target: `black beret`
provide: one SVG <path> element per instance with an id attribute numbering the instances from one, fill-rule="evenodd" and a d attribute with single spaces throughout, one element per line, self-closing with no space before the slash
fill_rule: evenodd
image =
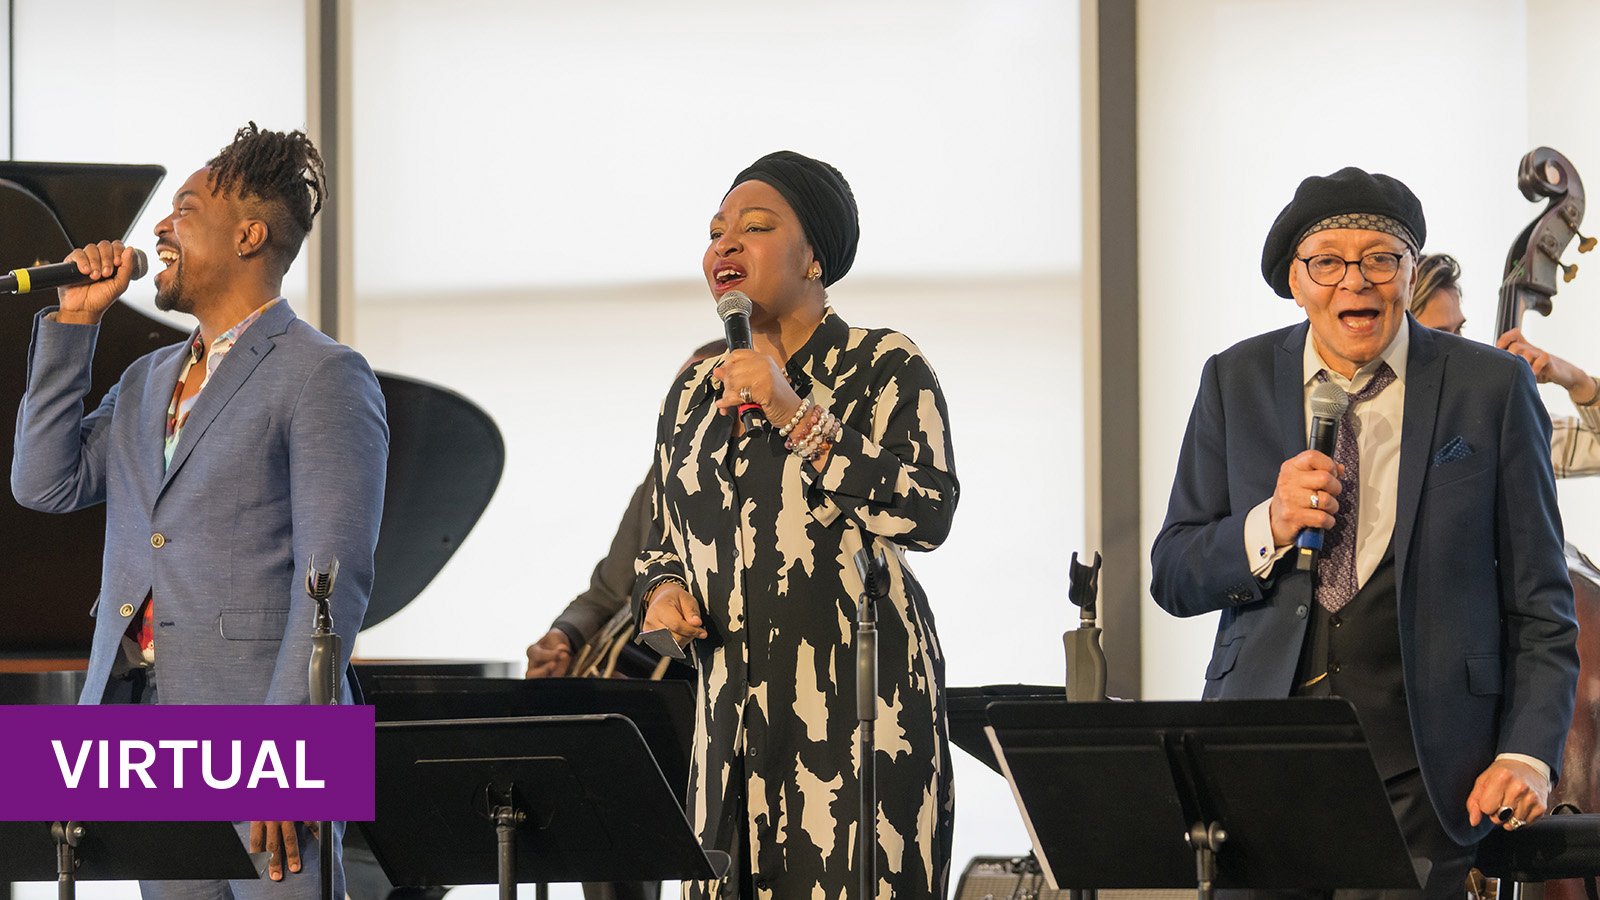
<path id="1" fill-rule="evenodd" d="M 1407 234 L 1397 234 L 1415 251 L 1420 249 L 1426 238 L 1426 224 L 1420 201 L 1406 185 L 1391 176 L 1369 173 L 1355 167 L 1346 167 L 1326 177 L 1311 176 L 1301 182 L 1292 200 L 1279 214 L 1270 229 L 1263 248 L 1261 267 L 1262 275 L 1280 297 L 1292 297 L 1288 275 L 1297 247 L 1311 228 L 1329 217 L 1345 215 L 1363 215 L 1385 217 L 1397 223 Z M 1357 222 L 1346 227 L 1364 227 Z"/>
<path id="2" fill-rule="evenodd" d="M 777 151 L 761 158 L 741 172 L 728 190 L 750 180 L 762 181 L 776 189 L 797 215 L 805 235 L 822 269 L 821 280 L 825 286 L 831 285 L 845 275 L 852 266 L 859 239 L 859 218 L 852 190 L 839 171 L 827 163 L 790 151 Z"/>

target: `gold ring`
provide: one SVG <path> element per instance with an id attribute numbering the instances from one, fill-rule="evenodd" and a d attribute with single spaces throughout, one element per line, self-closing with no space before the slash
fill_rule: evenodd
<path id="1" fill-rule="evenodd" d="M 1310 508 L 1315 509 L 1319 509 L 1319 499 L 1317 491 L 1312 491 L 1310 498 Z"/>

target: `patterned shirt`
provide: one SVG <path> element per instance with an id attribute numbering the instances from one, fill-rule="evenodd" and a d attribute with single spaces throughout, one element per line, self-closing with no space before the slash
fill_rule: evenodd
<path id="1" fill-rule="evenodd" d="M 168 408 L 164 450 L 164 464 L 169 467 L 188 416 L 210 378 L 242 335 L 261 315 L 281 298 L 274 298 L 256 309 L 242 320 L 214 339 L 205 355 L 205 371 L 200 386 L 191 397 L 182 397 L 192 366 L 199 360 L 203 347 L 201 332 L 197 328 L 189 342 L 189 357 L 179 374 L 173 396 Z"/>
<path id="2" fill-rule="evenodd" d="M 1600 474 L 1600 404 L 1578 407 L 1578 417 L 1553 417 L 1552 455 L 1556 478 L 1578 477 Z"/>

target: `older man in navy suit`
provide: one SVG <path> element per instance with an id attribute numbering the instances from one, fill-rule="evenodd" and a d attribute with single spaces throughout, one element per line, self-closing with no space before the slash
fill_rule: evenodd
<path id="1" fill-rule="evenodd" d="M 308 665 L 314 609 L 302 586 L 309 559 L 337 557 L 342 567 L 331 602 L 335 629 L 349 649 L 364 615 L 371 585 L 389 442 L 384 405 L 375 377 L 361 356 L 299 320 L 280 292 L 283 277 L 302 245 L 324 195 L 321 159 L 304 134 L 259 131 L 252 122 L 219 155 L 185 181 L 155 233 L 163 269 L 155 275 L 158 307 L 195 315 L 199 326 L 189 340 L 138 359 L 85 416 L 98 321 L 128 286 L 134 256 L 117 241 L 76 249 L 69 257 L 94 282 L 60 291 L 60 304 L 36 319 L 12 467 L 12 490 L 19 502 L 38 511 L 67 512 L 105 502 L 107 517 L 105 556 L 84 703 L 301 704 L 309 702 Z M 144 883 L 146 897 L 311 897 L 318 893 L 316 840 L 340 835 L 318 836 L 305 822 L 238 823 L 253 850 L 272 850 L 268 881 Z M 344 894 L 336 856 L 335 893 Z"/>
<path id="2" fill-rule="evenodd" d="M 1424 897 L 1459 897 L 1479 839 L 1497 823 L 1511 830 L 1543 814 L 1573 708 L 1577 668 L 1576 631 L 1549 455 L 1550 427 L 1526 364 L 1502 351 L 1418 326 L 1406 313 L 1415 260 L 1426 234 L 1421 204 L 1394 178 L 1350 168 L 1304 181 L 1269 233 L 1261 265 L 1268 284 L 1306 310 L 1306 322 L 1242 342 L 1208 360 L 1186 434 L 1165 522 L 1152 551 L 1154 599 L 1172 615 L 1222 614 L 1203 694 L 1207 699 L 1344 696 L 1356 706 L 1411 854 L 1429 863 Z M 1331 456 L 1308 448 L 1308 397 L 1322 383 L 1337 385 L 1349 400 Z M 1308 527 L 1326 532 L 1321 553 L 1311 571 L 1299 571 L 1294 541 Z"/>

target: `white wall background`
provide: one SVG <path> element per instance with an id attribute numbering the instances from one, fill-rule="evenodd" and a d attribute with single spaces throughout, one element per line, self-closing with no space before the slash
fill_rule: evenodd
<path id="1" fill-rule="evenodd" d="M 15 158 L 21 160 L 110 163 L 157 163 L 169 172 L 131 232 L 129 242 L 151 252 L 154 224 L 169 212 L 172 196 L 185 179 L 231 141 L 236 130 L 250 120 L 275 131 L 306 127 L 305 34 L 303 4 L 278 0 L 232 0 L 225 4 L 196 0 L 11 0 L 15 14 Z M 285 297 L 305 315 L 304 253 L 284 279 Z M 126 298 L 153 313 L 153 278 L 132 285 Z M 170 317 L 186 328 L 193 319 Z"/>
<path id="2" fill-rule="evenodd" d="M 1526 202 L 1515 188 L 1516 164 L 1526 150 L 1550 142 L 1600 182 L 1600 127 L 1581 108 L 1582 55 L 1600 35 L 1600 14 L 1593 3 L 1434 0 L 1386 6 L 1380 16 L 1358 15 L 1307 0 L 1143 0 L 1139 7 L 1141 285 L 1143 529 L 1148 547 L 1162 522 L 1182 434 L 1205 358 L 1241 339 L 1303 318 L 1293 301 L 1277 298 L 1259 275 L 1260 246 L 1268 227 L 1302 178 L 1352 164 L 1398 176 L 1418 194 L 1428 215 L 1427 249 L 1451 252 L 1463 263 L 1468 336 L 1490 340 L 1501 266 L 1512 237 L 1542 209 Z M 1146 698 L 1198 697 L 1216 617 L 1181 622 L 1152 607 L 1143 628 L 1143 673 Z M 1600 369 L 1594 339 L 1600 283 L 1593 274 L 1563 289 L 1557 298 L 1557 320 L 1531 323 L 1528 331 L 1556 351 Z M 1570 535 L 1600 545 L 1600 518 L 1574 501 L 1600 499 L 1597 484 L 1562 485 Z M 1307 117 L 1310 105 L 1337 102 L 1343 111 L 1331 122 Z M 1552 411 L 1569 410 L 1558 391 L 1550 396 Z"/>

